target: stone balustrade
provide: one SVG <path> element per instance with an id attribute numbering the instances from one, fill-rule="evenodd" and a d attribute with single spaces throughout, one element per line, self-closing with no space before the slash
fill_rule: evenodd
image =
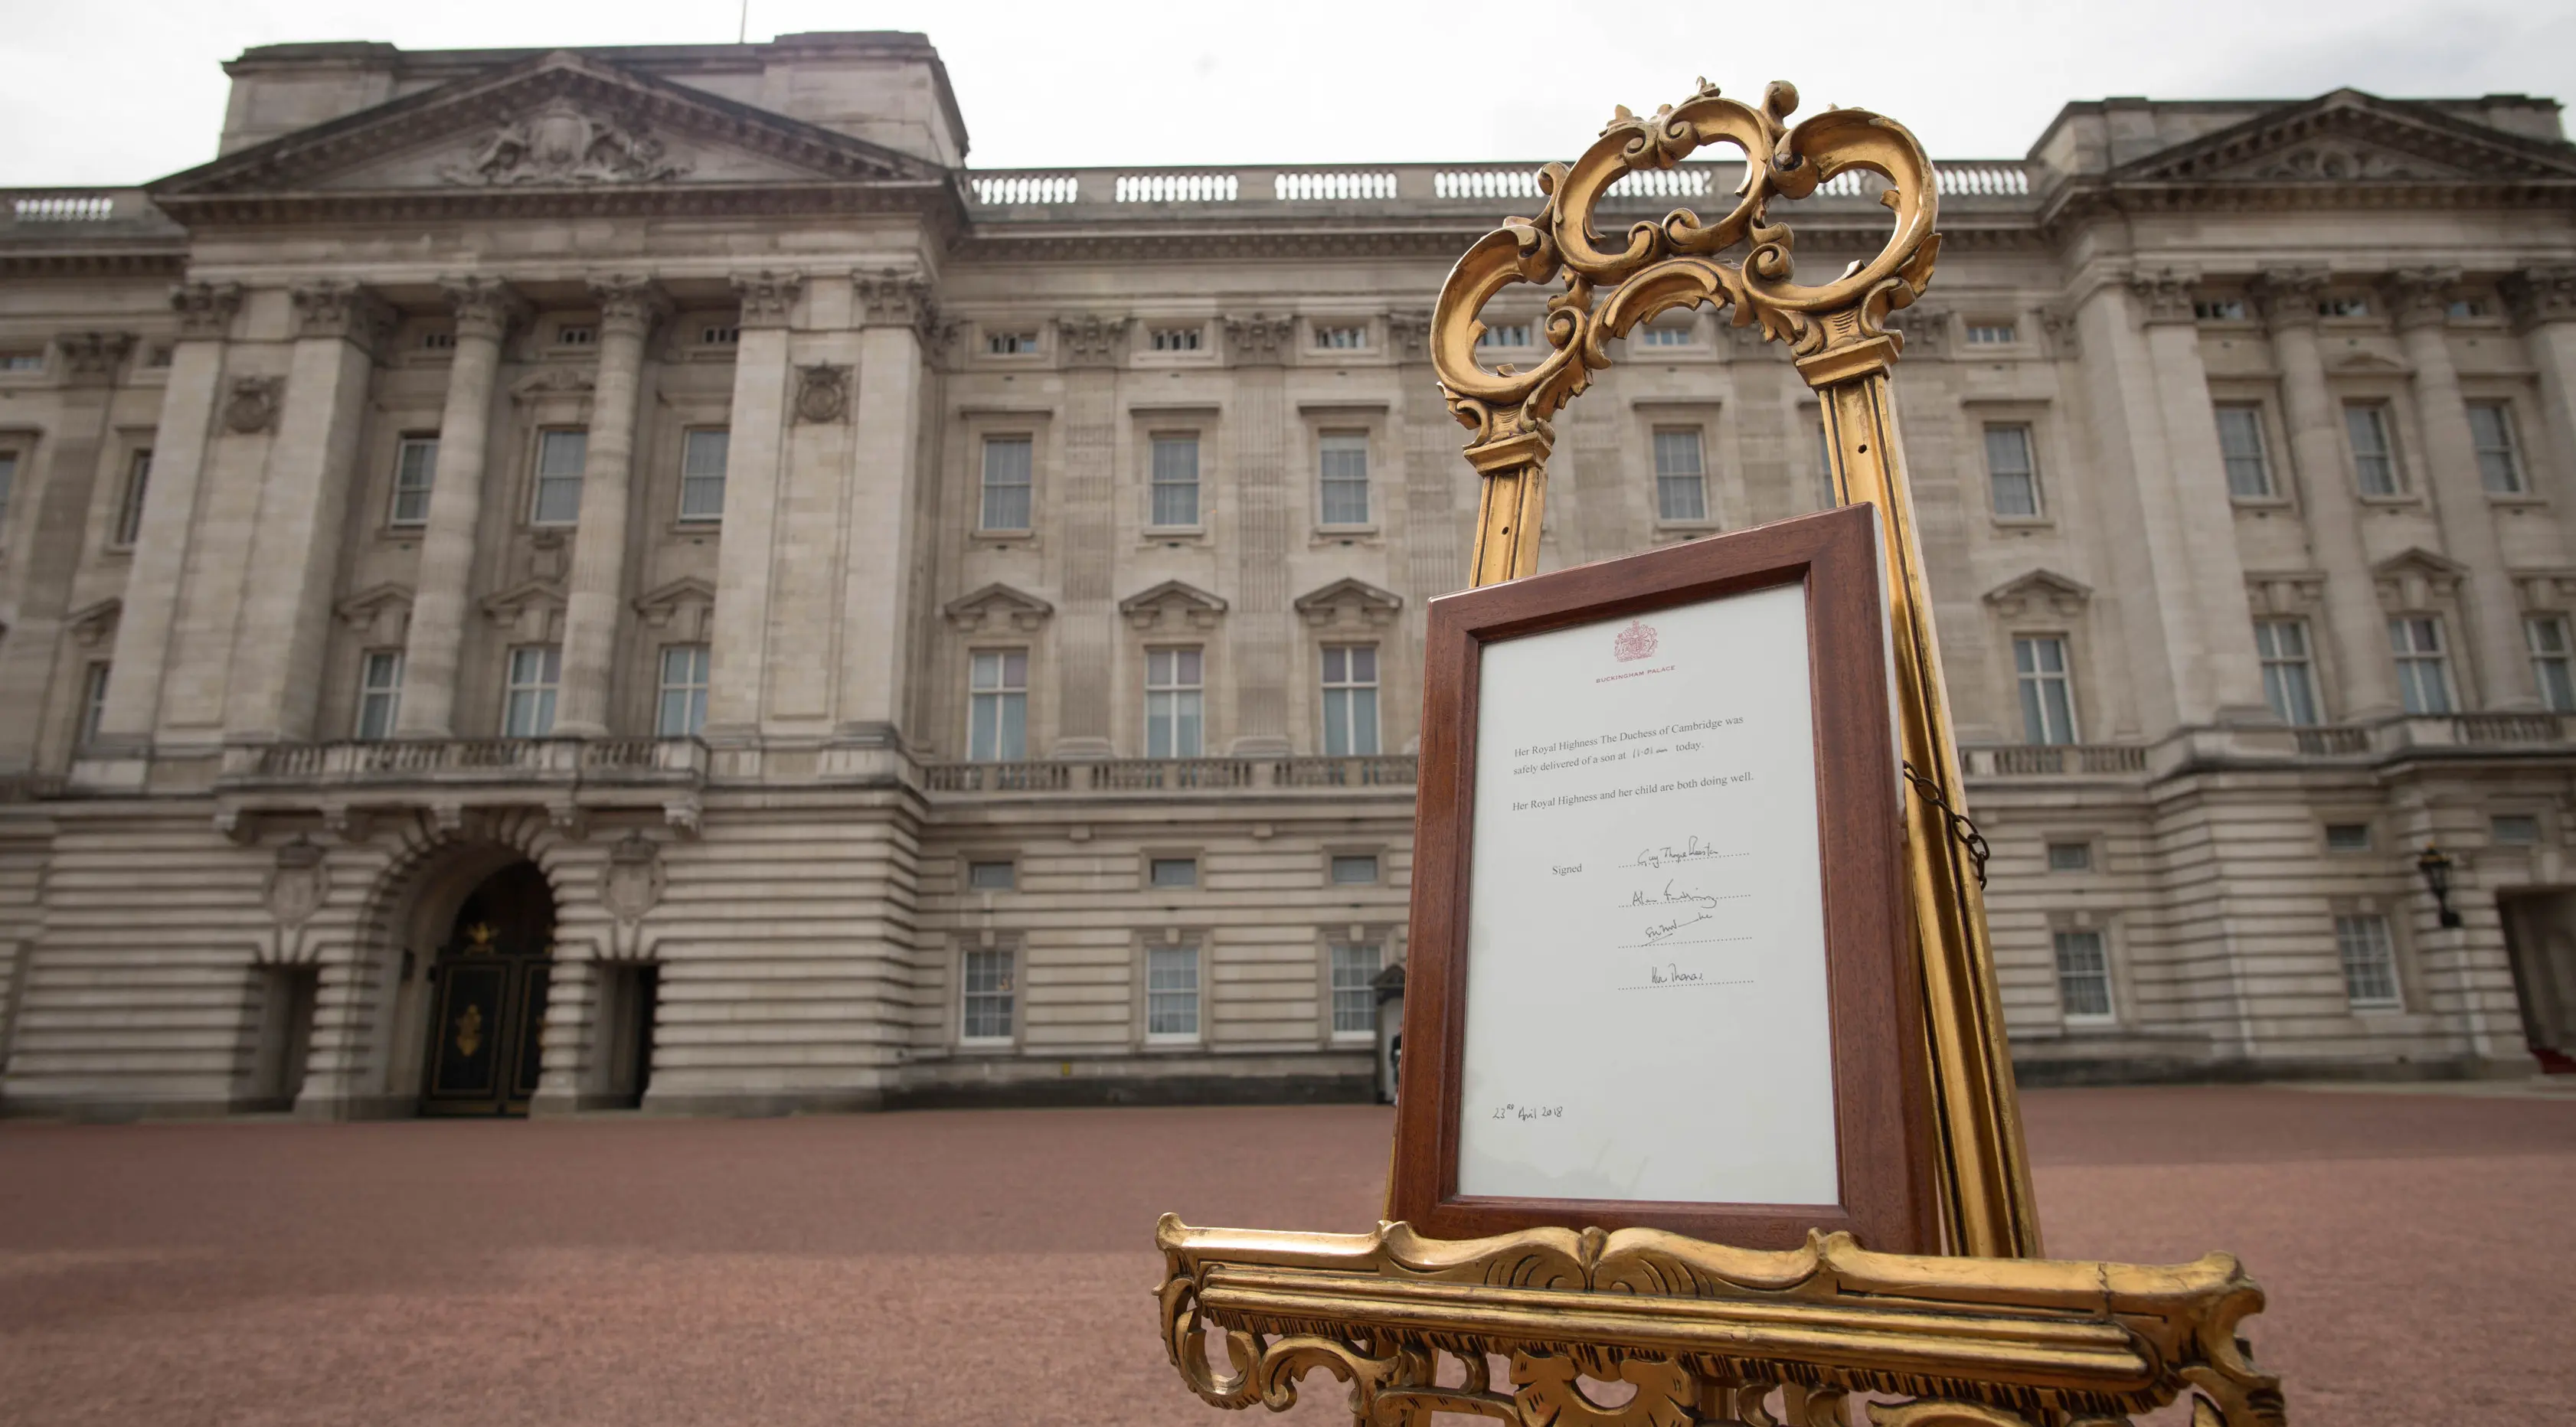
<path id="1" fill-rule="evenodd" d="M 932 794 L 1042 794 L 1083 795 L 1135 793 L 1169 794 L 1286 789 L 1347 790 L 1412 788 L 1416 780 L 1416 759 L 1409 754 L 1347 757 L 1310 757 L 1065 760 L 930 763 L 922 767 L 923 786 Z"/>
<path id="2" fill-rule="evenodd" d="M 1062 217 L 1065 210 L 1113 210 L 1143 206 L 1222 207 L 1232 211 L 1287 205 L 1325 204 L 1391 208 L 1427 205 L 1487 209 L 1506 203 L 1535 203 L 1540 197 L 1536 162 L 1525 164 L 1402 164 L 1347 167 L 991 170 L 967 174 L 965 186 L 980 219 Z M 1605 197 L 1606 205 L 1661 208 L 1696 202 L 1728 201 L 1743 176 L 1740 160 L 1634 172 L 1615 182 Z M 2034 191 L 2029 166 L 2019 160 L 1958 160 L 1935 163 L 1944 201 L 2002 200 L 2027 205 Z M 1876 204 L 1887 184 L 1875 174 L 1854 170 L 1823 184 L 1817 198 L 1830 205 Z"/>
<path id="3" fill-rule="evenodd" d="M 225 749 L 218 784 L 238 788 L 384 784 L 503 783 L 570 785 L 617 783 L 703 783 L 708 767 L 707 747 L 696 738 L 513 738 L 410 739 L 240 745 Z"/>

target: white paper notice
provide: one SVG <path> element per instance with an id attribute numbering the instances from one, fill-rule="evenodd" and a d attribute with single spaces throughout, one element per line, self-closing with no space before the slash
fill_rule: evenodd
<path id="1" fill-rule="evenodd" d="M 1805 591 L 1795 584 L 1488 645 L 1482 653 L 1468 941 L 1458 1188 L 1463 1195 L 1813 1205 L 1839 1202 Z"/>

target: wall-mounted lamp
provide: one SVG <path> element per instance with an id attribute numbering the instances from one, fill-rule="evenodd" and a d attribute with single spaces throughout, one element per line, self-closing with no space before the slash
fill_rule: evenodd
<path id="1" fill-rule="evenodd" d="M 2429 841 L 2416 861 L 2416 866 L 2437 902 L 2439 926 L 2446 929 L 2455 929 L 2463 926 L 2463 918 L 2450 905 L 2451 874 L 2454 862 Z"/>

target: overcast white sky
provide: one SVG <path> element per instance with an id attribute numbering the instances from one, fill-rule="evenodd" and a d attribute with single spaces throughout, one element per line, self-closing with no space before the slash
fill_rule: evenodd
<path id="1" fill-rule="evenodd" d="M 2308 96 L 2344 84 L 2400 98 L 2518 92 L 2576 98 L 2576 0 L 2137 0 L 2117 5 L 1909 2 L 1616 4 L 1529 0 L 1300 0 L 1262 7 L 1152 5 L 1123 0 L 984 1 L 749 0 L 750 37 L 809 30 L 896 29 L 925 31 L 946 58 L 980 167 L 1290 161 L 1535 160 L 1572 156 L 1620 102 L 1642 111 L 1683 97 L 1697 74 L 1749 99 L 1772 77 L 1798 83 L 1807 113 L 1830 103 L 1872 108 L 1904 120 L 1941 157 L 2019 156 L 2065 100 L 2131 94 L 2168 98 Z M 220 63 L 254 44 L 364 38 L 423 48 L 731 42 L 738 0 L 0 0 L 0 186 L 140 183 L 212 158 L 227 89 Z M 1569 17 L 1579 13 L 1610 29 L 1586 36 Z M 1473 39 L 1451 27 L 1472 15 Z"/>

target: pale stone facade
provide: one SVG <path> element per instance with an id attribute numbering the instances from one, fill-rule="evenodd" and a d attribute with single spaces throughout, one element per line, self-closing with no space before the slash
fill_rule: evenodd
<path id="1" fill-rule="evenodd" d="M 1367 1093 L 1378 967 L 1401 959 L 1424 604 L 1460 583 L 1476 494 L 1421 346 L 1429 301 L 1458 251 L 1535 194 L 1528 165 L 981 172 L 938 58 L 918 36 L 796 35 L 761 46 L 411 53 L 379 45 L 270 46 L 239 58 L 220 159 L 137 191 L 18 193 L 0 227 L 0 775 L 0 1108 L 408 1114 L 511 1019 L 530 1027 L 524 1084 L 487 1107 L 750 1109 L 942 1100 Z M 2034 1075 L 2527 1071 L 2526 1039 L 2576 1049 L 2576 733 L 2565 648 L 2576 590 L 2576 157 L 2545 99 L 2397 102 L 2341 91 L 2309 102 L 2074 103 L 2023 160 L 1943 164 L 1944 257 L 1897 380 L 2019 1059 Z M 1560 421 L 1547 562 L 1574 563 L 1811 510 L 1823 490 L 1814 403 L 1777 350 L 1705 313 L 1629 340 L 1619 367 Z M 551 962 L 450 1025 L 512 874 L 532 862 Z M 1801 261 L 1836 268 L 1874 242 L 1884 210 L 1848 184 L 1795 214 Z M 2428 838 L 2453 854 L 2460 929 L 2441 927 L 2414 860 Z M 1636 214 L 1733 182 L 1720 164 L 1653 176 Z M 1543 336 L 1534 306 L 1495 313 L 1496 360 Z"/>

